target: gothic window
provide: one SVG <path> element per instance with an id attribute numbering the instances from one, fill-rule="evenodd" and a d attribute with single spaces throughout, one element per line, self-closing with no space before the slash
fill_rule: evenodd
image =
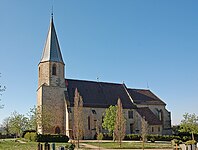
<path id="1" fill-rule="evenodd" d="M 90 130 L 90 116 L 88 116 L 88 130 Z"/>
<path id="2" fill-rule="evenodd" d="M 131 122 L 130 127 L 130 134 L 134 133 L 133 132 L 133 124 Z"/>
<path id="3" fill-rule="evenodd" d="M 154 127 L 150 128 L 153 130 L 150 132 L 154 132 Z"/>
<path id="4" fill-rule="evenodd" d="M 133 112 L 134 111 L 130 110 L 128 112 L 128 117 L 129 119 L 133 119 Z"/>
<path id="5" fill-rule="evenodd" d="M 55 129 L 55 134 L 60 134 L 60 128 L 57 126 Z"/>
<path id="6" fill-rule="evenodd" d="M 52 69 L 52 75 L 56 75 L 56 64 L 53 64 Z"/>
<path id="7" fill-rule="evenodd" d="M 96 130 L 97 120 L 94 120 L 94 129 L 92 130 Z"/>
<path id="8" fill-rule="evenodd" d="M 160 127 L 158 127 L 158 132 L 160 132 Z"/>

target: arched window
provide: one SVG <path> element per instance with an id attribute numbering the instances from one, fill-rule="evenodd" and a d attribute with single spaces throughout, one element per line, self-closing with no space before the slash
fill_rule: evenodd
<path id="1" fill-rule="evenodd" d="M 57 126 L 55 129 L 55 134 L 60 134 L 60 128 Z"/>
<path id="2" fill-rule="evenodd" d="M 88 116 L 88 130 L 90 130 L 90 116 Z"/>
<path id="3" fill-rule="evenodd" d="M 52 75 L 56 75 L 56 64 L 53 64 L 52 69 Z"/>

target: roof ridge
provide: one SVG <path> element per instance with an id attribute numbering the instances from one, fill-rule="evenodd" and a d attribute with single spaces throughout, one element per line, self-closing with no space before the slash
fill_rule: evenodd
<path id="1" fill-rule="evenodd" d="M 149 89 L 137 88 L 126 88 L 129 90 L 135 90 L 148 91 L 152 91 Z"/>
<path id="2" fill-rule="evenodd" d="M 96 83 L 109 84 L 118 85 L 122 85 L 122 83 L 118 83 L 106 82 L 94 81 L 88 80 L 74 79 L 70 79 L 66 78 L 65 80 L 71 80 L 75 81 L 88 82 Z"/>

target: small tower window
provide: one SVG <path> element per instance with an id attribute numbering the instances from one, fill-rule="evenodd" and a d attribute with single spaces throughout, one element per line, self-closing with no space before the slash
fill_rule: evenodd
<path id="1" fill-rule="evenodd" d="M 39 78 L 41 77 L 40 73 L 41 75 L 41 70 L 39 66 Z"/>
<path id="2" fill-rule="evenodd" d="M 53 64 L 52 69 L 52 75 L 56 75 L 56 64 Z"/>
<path id="3" fill-rule="evenodd" d="M 88 116 L 88 130 L 90 130 L 90 116 Z"/>

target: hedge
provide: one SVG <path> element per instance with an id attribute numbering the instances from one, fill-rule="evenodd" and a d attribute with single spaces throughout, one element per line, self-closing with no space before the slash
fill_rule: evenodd
<path id="1" fill-rule="evenodd" d="M 159 141 L 170 141 L 174 139 L 176 139 L 184 141 L 188 140 L 190 138 L 185 137 L 181 138 L 179 136 L 171 135 L 147 135 L 147 140 L 152 142 Z M 141 135 L 139 134 L 127 134 L 124 139 L 125 140 L 140 141 L 141 139 Z M 111 140 L 113 139 L 112 135 L 111 135 L 107 133 L 103 133 L 103 140 Z M 184 138 L 185 140 L 182 139 Z"/>
<path id="2" fill-rule="evenodd" d="M 170 141 L 174 139 L 176 139 L 180 140 L 181 138 L 179 136 L 169 135 L 147 135 L 147 140 L 152 142 L 157 141 Z"/>
<path id="3" fill-rule="evenodd" d="M 68 142 L 69 140 L 68 136 L 64 135 L 45 135 L 39 134 L 37 137 L 37 142 Z"/>

